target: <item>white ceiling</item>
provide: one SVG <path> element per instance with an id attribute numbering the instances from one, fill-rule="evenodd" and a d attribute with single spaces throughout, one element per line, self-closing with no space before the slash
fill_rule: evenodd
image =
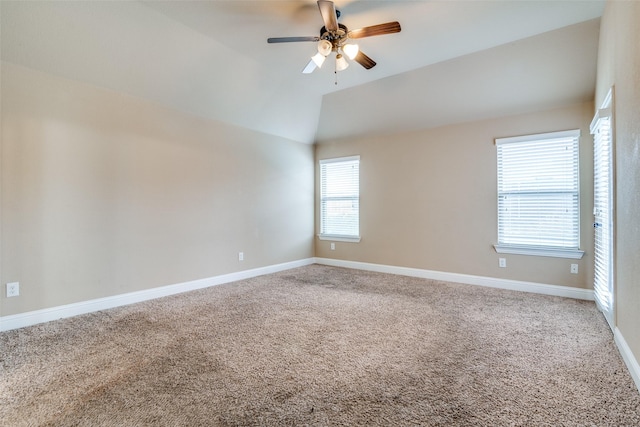
<path id="1" fill-rule="evenodd" d="M 379 1 L 335 0 L 342 15 L 339 21 L 352 29 L 395 20 L 402 24 L 402 33 L 359 39 L 361 49 L 379 64 L 369 71 L 355 63 L 335 77 L 332 68 L 326 66 L 307 76 L 300 73 L 315 50 L 315 43 L 266 44 L 267 37 L 318 35 L 322 21 L 315 1 L 77 1 L 4 1 L 0 1 L 2 60 L 144 98 L 178 110 L 307 143 L 369 133 L 416 129 L 559 106 L 594 98 L 599 21 L 605 0 Z"/>

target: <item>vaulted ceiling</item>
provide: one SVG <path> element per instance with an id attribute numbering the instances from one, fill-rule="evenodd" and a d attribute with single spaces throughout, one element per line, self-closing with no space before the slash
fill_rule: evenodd
<path id="1" fill-rule="evenodd" d="M 308 74 L 300 73 L 316 50 L 315 43 L 266 44 L 267 37 L 318 35 L 322 20 L 315 1 L 214 1 L 42 1 L 0 1 L 2 60 L 150 100 L 170 108 L 306 143 L 318 142 L 371 133 L 388 133 L 557 107 L 594 98 L 599 21 L 605 0 L 579 0 L 407 1 L 395 0 L 375 1 L 335 0 L 336 7 L 341 11 L 340 22 L 352 29 L 395 20 L 403 25 L 400 33 L 359 39 L 360 48 L 379 64 L 369 71 L 353 62 L 347 70 L 335 74 L 331 64 Z"/>

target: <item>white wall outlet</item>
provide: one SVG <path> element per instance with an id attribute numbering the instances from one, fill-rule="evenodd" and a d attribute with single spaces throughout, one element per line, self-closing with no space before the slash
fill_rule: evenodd
<path id="1" fill-rule="evenodd" d="M 571 264 L 570 271 L 573 274 L 578 274 L 578 264 Z"/>
<path id="2" fill-rule="evenodd" d="M 506 258 L 499 258 L 499 267 L 502 268 L 506 268 Z"/>
<path id="3" fill-rule="evenodd" d="M 10 283 L 6 283 L 6 296 L 8 297 L 12 297 L 19 296 L 19 282 L 14 282 Z"/>
<path id="4" fill-rule="evenodd" d="M 243 252 L 239 252 L 238 255 L 238 260 L 240 261 L 244 261 L 244 254 Z"/>
<path id="5" fill-rule="evenodd" d="M 331 242 L 333 243 L 330 243 L 330 248 L 331 250 L 335 250 L 335 243 Z"/>

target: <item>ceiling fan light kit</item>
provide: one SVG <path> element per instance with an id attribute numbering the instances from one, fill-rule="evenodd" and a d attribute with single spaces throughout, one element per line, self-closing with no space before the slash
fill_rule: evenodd
<path id="1" fill-rule="evenodd" d="M 328 56 L 331 52 L 333 50 L 333 46 L 331 42 L 327 40 L 323 39 L 318 42 L 318 52 L 324 56 Z"/>
<path id="2" fill-rule="evenodd" d="M 349 64 L 346 60 L 342 54 L 338 53 L 336 56 L 336 71 L 342 71 L 347 68 L 348 68 Z"/>
<path id="3" fill-rule="evenodd" d="M 344 25 L 337 22 L 340 15 L 332 1 L 323 0 L 317 2 L 324 24 L 320 31 L 320 37 L 310 36 L 268 38 L 267 43 L 305 42 L 312 41 L 317 42 L 317 52 L 311 59 L 302 72 L 307 74 L 322 66 L 325 60 L 332 52 L 336 52 L 335 71 L 342 71 L 350 65 L 344 56 L 359 63 L 366 69 L 372 69 L 377 63 L 362 52 L 357 44 L 347 42 L 351 39 L 355 39 L 400 32 L 401 28 L 397 21 L 366 27 L 351 31 Z"/>
<path id="4" fill-rule="evenodd" d="M 343 48 L 343 52 L 350 58 L 348 59 L 354 60 L 357 55 L 359 51 L 359 46 L 356 44 L 345 44 Z"/>

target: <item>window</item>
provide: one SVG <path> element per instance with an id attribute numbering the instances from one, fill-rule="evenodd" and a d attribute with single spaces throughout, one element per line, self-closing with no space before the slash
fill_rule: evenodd
<path id="1" fill-rule="evenodd" d="M 579 140 L 580 134 L 579 130 L 568 131 L 508 138 L 496 139 L 498 172 L 498 243 L 494 246 L 497 252 L 570 258 L 581 258 L 583 254 L 579 249 Z"/>
<path id="2" fill-rule="evenodd" d="M 359 241 L 359 164 L 360 160 L 359 156 L 322 160 L 320 162 L 320 239 L 327 239 L 343 241 Z"/>
<path id="3" fill-rule="evenodd" d="M 594 242 L 594 295 L 596 303 L 605 316 L 610 326 L 614 329 L 614 294 L 613 255 L 614 255 L 613 208 L 614 204 L 613 199 L 614 166 L 613 157 L 613 119 L 612 102 L 613 90 L 610 90 L 605 99 L 602 108 L 598 110 L 591 124 L 591 132 L 594 137 Z"/>

